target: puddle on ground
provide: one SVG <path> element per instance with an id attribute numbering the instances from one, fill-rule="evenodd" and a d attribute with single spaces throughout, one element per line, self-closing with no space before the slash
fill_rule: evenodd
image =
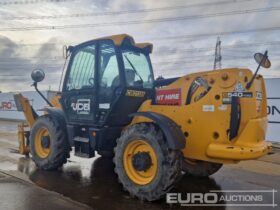
<path id="1" fill-rule="evenodd" d="M 44 171 L 37 169 L 33 161 L 28 157 L 19 157 L 17 164 L 9 164 L 17 167 L 10 170 L 16 170 L 27 175 L 32 182 L 39 186 L 48 190 L 57 192 L 76 201 L 86 204 L 92 208 L 101 210 L 106 209 L 116 210 L 133 209 L 138 210 L 142 209 L 149 210 L 172 209 L 220 209 L 232 209 L 232 207 L 219 206 L 197 207 L 188 207 L 176 205 L 168 205 L 165 198 L 154 202 L 144 202 L 135 198 L 131 198 L 128 193 L 123 190 L 121 184 L 118 183 L 117 175 L 114 172 L 114 165 L 111 159 L 103 158 L 99 156 L 91 159 L 83 159 L 72 155 L 67 163 L 59 171 Z M 256 179 L 263 184 L 267 176 L 227 168 L 223 168 L 212 177 L 203 178 L 187 176 L 183 176 L 181 180 L 177 183 L 172 191 L 184 195 L 187 193 L 206 193 L 213 190 L 217 191 L 226 190 L 242 190 L 267 189 L 267 187 L 246 180 Z M 278 180 L 270 178 L 269 181 L 274 184 Z M 271 196 L 265 198 L 271 201 Z M 7 163 L 4 167 L 9 167 Z M 243 209 L 248 209 L 248 207 L 243 207 Z M 222 191 L 217 193 L 221 195 Z"/>
<path id="2" fill-rule="evenodd" d="M 31 181 L 35 183 L 39 186 L 49 190 L 57 192 L 72 199 L 88 205 L 96 209 L 143 209 L 147 210 L 152 209 L 154 210 L 159 209 L 186 209 L 186 207 L 181 207 L 175 205 L 171 206 L 166 203 L 165 199 L 153 202 L 144 202 L 137 199 L 131 198 L 127 192 L 123 191 L 122 187 L 118 182 L 117 176 L 114 172 L 114 166 L 112 160 L 107 158 L 97 157 L 91 164 L 85 165 L 75 161 L 68 162 L 60 171 L 47 171 L 37 170 L 31 159 L 23 157 L 19 159 L 18 170 L 28 175 Z M 187 177 L 188 176 L 182 178 L 180 182 L 178 182 L 172 192 L 179 192 L 183 193 L 194 192 L 209 192 L 209 190 L 221 190 L 221 188 L 213 178 L 203 178 Z M 226 207 L 216 207 L 213 209 L 223 209 Z"/>

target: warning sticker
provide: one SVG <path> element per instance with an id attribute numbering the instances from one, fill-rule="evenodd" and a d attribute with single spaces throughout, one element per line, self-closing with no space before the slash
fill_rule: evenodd
<path id="1" fill-rule="evenodd" d="M 202 109 L 204 113 L 205 112 L 214 112 L 215 110 L 215 106 L 213 105 L 203 105 Z"/>
<path id="2" fill-rule="evenodd" d="M 176 89 L 162 90 L 158 89 L 160 90 L 156 90 L 156 103 L 160 105 L 181 105 L 181 89 Z"/>
<path id="3" fill-rule="evenodd" d="M 256 99 L 260 101 L 262 100 L 262 92 L 256 91 Z"/>
<path id="4" fill-rule="evenodd" d="M 238 81 L 234 89 L 234 92 L 245 92 L 246 91 L 242 84 L 239 82 Z"/>
<path id="5" fill-rule="evenodd" d="M 227 110 L 227 106 L 229 105 L 220 105 L 219 107 L 218 105 L 218 110 L 222 111 L 226 111 Z"/>

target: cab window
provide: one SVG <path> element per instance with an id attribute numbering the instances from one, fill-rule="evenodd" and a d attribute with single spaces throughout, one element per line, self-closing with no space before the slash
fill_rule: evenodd
<path id="1" fill-rule="evenodd" d="M 105 42 L 101 43 L 100 48 L 100 67 L 101 65 L 99 76 L 100 74 L 100 83 L 101 87 L 112 87 L 112 88 L 119 85 L 119 72 L 117 59 L 113 43 L 112 44 L 109 40 L 108 42 Z"/>
<path id="2" fill-rule="evenodd" d="M 95 59 L 95 44 L 91 44 L 93 45 L 86 46 L 79 49 L 74 53 L 74 57 L 71 65 L 66 84 L 66 90 L 70 91 L 71 90 L 77 90 L 93 88 L 94 86 L 94 81 Z"/>
<path id="3" fill-rule="evenodd" d="M 152 88 L 153 86 L 153 77 L 152 70 L 149 63 L 148 56 L 143 53 L 124 49 L 126 50 L 122 50 L 122 55 L 124 63 L 125 71 L 126 82 L 127 86 L 131 87 L 148 88 Z"/>
<path id="4" fill-rule="evenodd" d="M 100 45 L 100 51 L 99 53 L 100 57 L 99 82 L 99 102 L 102 104 L 102 103 L 106 103 L 110 104 L 113 101 L 114 97 L 114 93 L 117 87 L 119 87 L 120 83 L 119 70 L 118 65 L 117 58 L 114 45 L 112 41 L 102 41 Z M 100 107 L 104 106 L 105 108 L 104 104 Z M 109 108 L 107 104 L 106 106 Z"/>

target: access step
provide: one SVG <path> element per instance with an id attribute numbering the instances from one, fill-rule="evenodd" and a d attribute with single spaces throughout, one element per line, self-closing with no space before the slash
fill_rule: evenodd
<path id="1" fill-rule="evenodd" d="M 72 140 L 74 140 L 75 154 L 75 156 L 86 158 L 90 158 L 95 156 L 95 152 L 91 147 L 90 143 L 89 138 L 82 137 L 78 136 L 77 136 Z"/>

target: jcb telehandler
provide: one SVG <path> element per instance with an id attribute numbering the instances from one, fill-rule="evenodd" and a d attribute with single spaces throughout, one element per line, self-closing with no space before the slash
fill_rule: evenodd
<path id="1" fill-rule="evenodd" d="M 24 130 L 24 125 L 19 125 L 20 152 L 24 154 L 31 152 L 32 158 L 39 168 L 45 170 L 54 170 L 66 163 L 70 151 L 73 147 L 76 155 L 89 158 L 94 156 L 96 152 L 103 156 L 114 156 L 115 170 L 122 185 L 131 195 L 149 201 L 158 199 L 170 190 L 182 171 L 192 176 L 208 176 L 218 171 L 223 164 L 236 163 L 242 160 L 255 159 L 268 153 L 271 147 L 265 140 L 267 122 L 266 103 L 266 94 L 263 76 L 256 74 L 261 66 L 268 68 L 270 64 L 266 51 L 265 55 L 258 53 L 254 56 L 260 65 L 254 74 L 248 69 L 240 69 L 236 68 L 194 73 L 178 78 L 155 80 L 149 55 L 152 51 L 152 44 L 146 43 L 135 43 L 131 36 L 123 34 L 97 39 L 67 48 L 68 66 L 64 78 L 62 91 L 49 102 L 37 88 L 37 83 L 44 79 L 44 71 L 36 70 L 32 72 L 35 89 L 46 101 L 49 106 L 42 109 L 44 115 L 38 116 L 26 98 L 20 94 L 14 95 L 18 110 L 24 111 L 30 132 Z"/>

